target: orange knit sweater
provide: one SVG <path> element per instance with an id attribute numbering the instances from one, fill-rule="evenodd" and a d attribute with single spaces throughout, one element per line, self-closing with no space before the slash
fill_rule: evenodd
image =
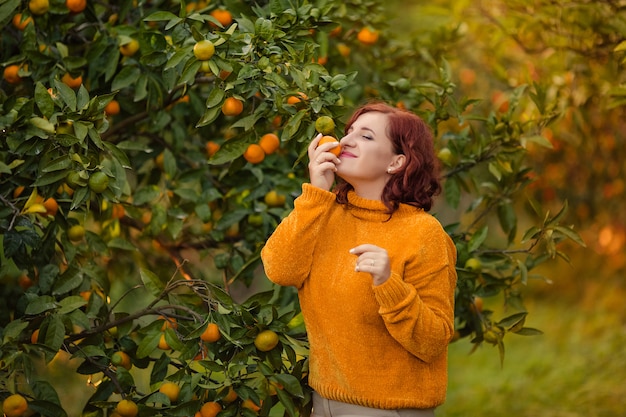
<path id="1" fill-rule="evenodd" d="M 454 303 L 456 250 L 452 241 L 435 218 L 422 210 L 403 204 L 390 219 L 382 202 L 360 198 L 353 191 L 348 195 L 350 205 L 337 204 L 334 193 L 304 183 L 302 195 L 295 200 L 295 208 L 279 225 L 262 250 L 262 257 L 267 277 L 278 285 L 297 287 L 310 343 L 309 385 L 324 398 L 380 409 L 431 408 L 444 403 L 447 383 L 447 347 L 454 330 Z M 364 243 L 375 244 L 387 250 L 390 257 L 392 276 L 383 284 L 374 287 L 369 273 L 355 271 L 356 256 L 349 253 L 349 249 Z"/>

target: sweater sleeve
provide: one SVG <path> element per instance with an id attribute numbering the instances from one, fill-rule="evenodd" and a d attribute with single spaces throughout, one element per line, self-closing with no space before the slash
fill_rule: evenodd
<path id="1" fill-rule="evenodd" d="M 380 306 L 379 313 L 392 337 L 412 354 L 427 363 L 432 361 L 445 351 L 454 331 L 454 295 L 456 283 L 456 250 L 451 238 L 441 229 L 430 230 L 428 240 L 416 257 L 405 265 L 404 271 L 392 271 L 392 275 L 385 283 L 374 287 L 375 296 Z"/>
<path id="2" fill-rule="evenodd" d="M 267 277 L 274 283 L 284 286 L 293 286 L 300 288 L 310 272 L 314 249 L 318 238 L 320 229 L 326 221 L 335 202 L 335 194 L 306 183 L 302 187 L 302 194 L 294 200 L 294 209 L 288 216 L 284 218 L 267 241 L 261 252 L 261 256 Z"/>

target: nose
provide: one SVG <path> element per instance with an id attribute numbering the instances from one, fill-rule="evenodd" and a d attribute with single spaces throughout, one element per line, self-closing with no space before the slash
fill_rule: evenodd
<path id="1" fill-rule="evenodd" d="M 340 139 L 340 142 L 341 146 L 352 146 L 353 142 L 352 135 L 349 133 L 348 133 Z"/>

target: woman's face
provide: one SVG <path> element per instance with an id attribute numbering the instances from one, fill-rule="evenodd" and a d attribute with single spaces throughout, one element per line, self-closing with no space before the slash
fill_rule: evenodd
<path id="1" fill-rule="evenodd" d="M 337 170 L 336 174 L 352 185 L 359 196 L 372 199 L 379 199 L 386 183 L 390 177 L 390 173 L 400 167 L 404 161 L 404 156 L 395 154 L 391 140 L 387 135 L 388 121 L 388 116 L 378 112 L 369 112 L 361 115 L 352 125 L 347 133 L 340 141 L 342 147 L 340 157 L 341 163 L 337 165 Z"/>

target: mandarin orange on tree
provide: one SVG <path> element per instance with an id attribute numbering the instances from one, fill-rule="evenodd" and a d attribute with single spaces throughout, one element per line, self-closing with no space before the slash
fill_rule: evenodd
<path id="1" fill-rule="evenodd" d="M 2 404 L 2 409 L 6 417 L 19 417 L 25 414 L 28 408 L 28 403 L 26 399 L 22 395 L 18 394 L 12 394 L 5 399 Z"/>
<path id="2" fill-rule="evenodd" d="M 181 389 L 179 385 L 175 383 L 170 381 L 166 381 L 160 386 L 159 391 L 168 397 L 171 402 L 175 402 L 178 401 Z"/>
<path id="3" fill-rule="evenodd" d="M 271 350 L 278 345 L 279 341 L 279 336 L 273 331 L 268 329 L 262 331 L 256 336 L 254 340 L 254 344 L 257 348 L 257 349 L 261 351 L 266 352 Z"/>
<path id="4" fill-rule="evenodd" d="M 228 97 L 224 102 L 221 109 L 223 114 L 227 116 L 236 116 L 242 113 L 243 109 L 243 102 L 234 97 Z"/>
<path id="5" fill-rule="evenodd" d="M 204 403 L 200 410 L 201 417 L 215 417 L 221 410 L 222 412 L 222 407 L 219 403 L 212 401 Z"/>
<path id="6" fill-rule="evenodd" d="M 139 42 L 135 39 L 131 39 L 130 41 L 126 43 L 119 46 L 119 50 L 122 55 L 127 57 L 135 55 L 137 51 L 138 51 L 140 47 Z"/>
<path id="7" fill-rule="evenodd" d="M 119 102 L 116 100 L 112 100 L 106 105 L 104 110 L 107 116 L 113 116 L 119 114 L 121 109 L 120 106 Z"/>
<path id="8" fill-rule="evenodd" d="M 47 211 L 47 215 L 55 216 L 57 212 L 59 207 L 57 201 L 53 198 L 51 197 L 45 200 L 44 200 L 42 204 L 43 204 Z"/>
<path id="9" fill-rule="evenodd" d="M 287 104 L 293 105 L 297 105 L 301 103 L 303 99 L 304 100 L 308 100 L 308 96 L 304 93 L 299 91 L 297 95 L 292 95 L 287 98 Z"/>
<path id="10" fill-rule="evenodd" d="M 50 6 L 49 5 L 49 0 L 30 0 L 28 5 L 29 9 L 33 15 L 42 15 L 48 12 Z"/>
<path id="11" fill-rule="evenodd" d="M 24 19 L 22 13 L 17 13 L 17 14 L 13 16 L 12 22 L 13 26 L 19 30 L 23 31 L 26 27 L 29 24 L 33 22 L 33 21 L 32 17 L 28 16 Z"/>
<path id="12" fill-rule="evenodd" d="M 74 89 L 79 87 L 82 83 L 82 75 L 78 75 L 77 77 L 73 77 L 69 72 L 67 73 L 66 73 L 62 76 L 61 81 L 69 87 Z"/>
<path id="13" fill-rule="evenodd" d="M 115 412 L 116 412 L 123 417 L 136 417 L 139 410 L 137 404 L 131 400 L 127 399 L 123 399 L 116 405 Z"/>
<path id="14" fill-rule="evenodd" d="M 267 133 L 262 136 L 259 142 L 259 145 L 263 150 L 268 155 L 273 153 L 280 148 L 280 139 L 276 134 L 272 133 Z"/>
<path id="15" fill-rule="evenodd" d="M 13 64 L 6 67 L 5 68 L 3 74 L 3 78 L 10 84 L 18 84 L 22 81 L 21 77 L 17 74 L 20 68 L 17 64 Z"/>
<path id="16" fill-rule="evenodd" d="M 116 351 L 111 357 L 111 363 L 116 366 L 120 366 L 128 370 L 131 369 L 132 365 L 131 359 L 129 355 L 125 352 L 121 351 Z"/>
<path id="17" fill-rule="evenodd" d="M 210 157 L 214 155 L 220 148 L 220 145 L 217 143 L 213 141 L 208 141 L 205 146 L 207 155 Z"/>
<path id="18" fill-rule="evenodd" d="M 232 15 L 228 10 L 222 9 L 215 9 L 209 14 L 213 17 L 224 27 L 228 27 L 232 24 L 233 20 Z"/>
<path id="19" fill-rule="evenodd" d="M 79 13 L 85 10 L 87 4 L 87 0 L 66 0 L 65 3 L 66 7 L 73 13 Z"/>
<path id="20" fill-rule="evenodd" d="M 221 338 L 221 334 L 219 328 L 219 326 L 215 323 L 209 323 L 204 331 L 201 335 L 200 338 L 201 340 L 206 342 L 213 343 L 217 341 Z"/>
<path id="21" fill-rule="evenodd" d="M 367 45 L 373 45 L 378 41 L 379 35 L 378 31 L 375 30 L 368 27 L 364 27 L 357 33 L 357 38 L 362 44 Z"/>
<path id="22" fill-rule="evenodd" d="M 215 52 L 215 48 L 214 43 L 207 39 L 204 39 L 199 41 L 194 45 L 193 50 L 194 55 L 198 60 L 203 61 L 209 60 L 213 56 Z"/>
<path id="23" fill-rule="evenodd" d="M 158 345 L 157 345 L 159 349 L 164 350 L 169 350 L 170 348 L 170 346 L 167 341 L 164 333 L 162 333 L 159 340 Z"/>
<path id="24" fill-rule="evenodd" d="M 247 148 L 243 154 L 244 159 L 249 162 L 253 164 L 257 164 L 262 162 L 265 158 L 265 153 L 263 149 L 260 145 L 256 144 L 250 144 Z"/>

